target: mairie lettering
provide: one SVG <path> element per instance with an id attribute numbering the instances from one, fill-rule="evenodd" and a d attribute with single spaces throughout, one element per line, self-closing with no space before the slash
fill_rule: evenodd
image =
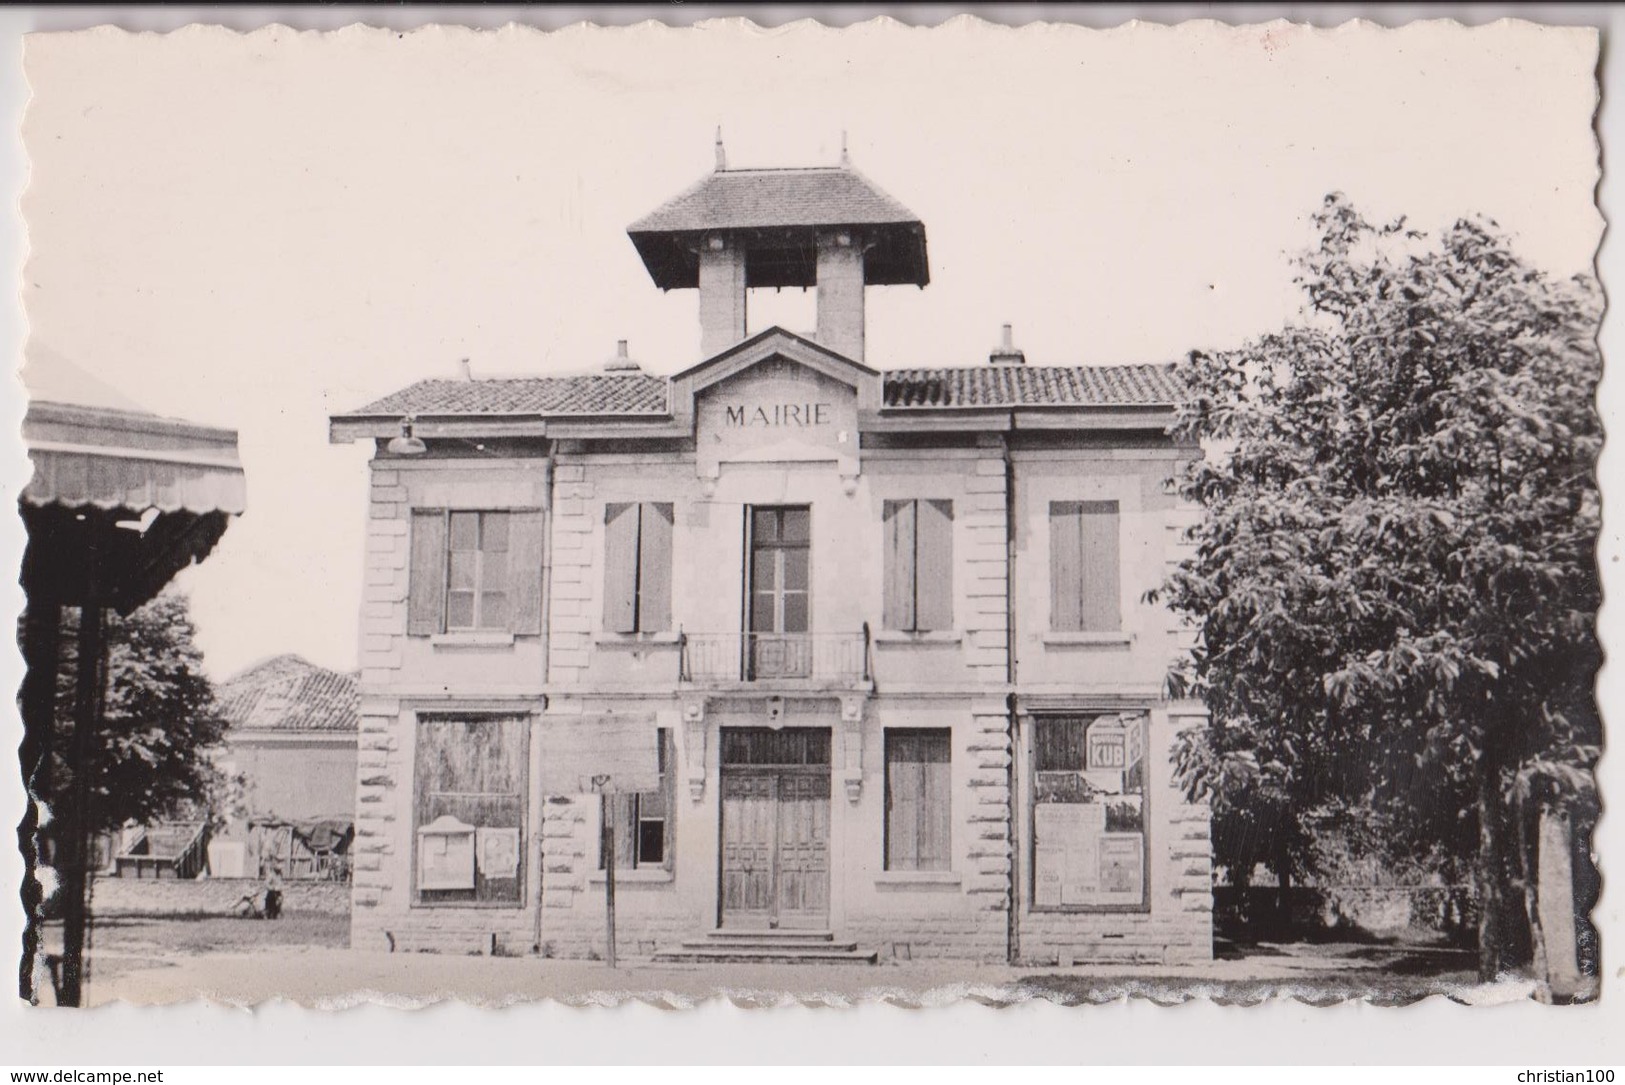
<path id="1" fill-rule="evenodd" d="M 830 421 L 830 403 L 781 403 L 755 406 L 741 405 L 725 406 L 725 426 L 741 428 L 784 427 L 807 427 L 828 425 Z"/>

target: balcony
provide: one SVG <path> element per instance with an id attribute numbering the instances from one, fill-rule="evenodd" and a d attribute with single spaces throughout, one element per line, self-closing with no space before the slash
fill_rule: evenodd
<path id="1" fill-rule="evenodd" d="M 848 688 L 870 685 L 872 678 L 869 629 L 867 623 L 855 633 L 680 633 L 680 681 L 686 684 L 720 687 L 757 683 L 782 684 L 790 688 Z"/>

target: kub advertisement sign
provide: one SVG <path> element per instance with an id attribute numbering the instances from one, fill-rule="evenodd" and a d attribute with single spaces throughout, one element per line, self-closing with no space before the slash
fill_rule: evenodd
<path id="1" fill-rule="evenodd" d="M 585 716 L 577 718 L 549 719 L 542 731 L 541 790 L 546 795 L 567 795 L 597 792 L 620 794 L 654 791 L 659 789 L 658 731 L 649 718 L 629 716 Z"/>

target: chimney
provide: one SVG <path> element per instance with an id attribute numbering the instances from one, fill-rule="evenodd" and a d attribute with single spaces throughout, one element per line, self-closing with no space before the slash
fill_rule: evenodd
<path id="1" fill-rule="evenodd" d="M 473 381 L 473 377 L 471 367 L 471 359 L 464 357 L 459 362 L 461 377 L 464 381 Z"/>
<path id="2" fill-rule="evenodd" d="M 629 357 L 627 340 L 621 339 L 616 341 L 616 354 L 606 362 L 603 368 L 606 373 L 621 374 L 642 373 L 641 366 Z"/>
<path id="3" fill-rule="evenodd" d="M 726 171 L 726 158 L 722 135 L 722 131 L 720 125 L 716 129 L 715 146 L 715 171 Z"/>
<path id="4" fill-rule="evenodd" d="M 865 287 L 864 250 L 854 230 L 843 228 L 819 232 L 817 239 L 817 258 L 816 273 L 817 341 L 823 346 L 856 361 L 863 361 L 865 345 Z"/>
<path id="5" fill-rule="evenodd" d="M 1006 323 L 1002 325 L 1001 343 L 990 352 L 989 362 L 995 365 L 1020 365 L 1025 364 L 1025 356 L 1023 351 L 1013 346 L 1012 324 Z"/>

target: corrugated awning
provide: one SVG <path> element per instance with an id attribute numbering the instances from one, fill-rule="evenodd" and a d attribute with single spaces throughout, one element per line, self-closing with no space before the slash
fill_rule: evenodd
<path id="1" fill-rule="evenodd" d="M 68 606 L 109 605 L 125 613 L 149 599 L 184 568 L 207 557 L 222 535 L 231 518 L 244 512 L 246 487 L 234 432 L 123 409 L 34 400 L 25 415 L 22 434 L 35 470 L 18 501 L 30 542 L 24 555 L 22 579 L 30 600 Z"/>
<path id="2" fill-rule="evenodd" d="M 144 511 L 241 514 L 246 508 L 246 486 L 234 432 L 137 412 L 36 401 L 29 405 L 22 432 L 35 472 L 20 497 L 28 505 Z"/>

